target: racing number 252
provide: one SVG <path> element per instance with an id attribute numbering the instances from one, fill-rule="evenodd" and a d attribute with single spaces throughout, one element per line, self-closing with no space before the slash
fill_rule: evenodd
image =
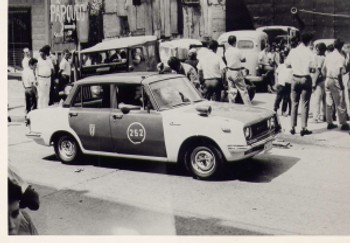
<path id="1" fill-rule="evenodd" d="M 134 128 L 136 129 L 130 129 L 129 132 L 129 136 L 132 137 L 142 137 L 144 136 L 144 132 L 143 128 L 138 128 L 140 129 Z"/>

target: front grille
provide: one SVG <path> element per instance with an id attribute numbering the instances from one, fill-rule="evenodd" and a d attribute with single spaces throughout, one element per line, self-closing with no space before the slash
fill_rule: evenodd
<path id="1" fill-rule="evenodd" d="M 268 123 L 268 121 L 266 120 L 264 120 L 260 122 L 252 125 L 251 128 L 252 136 L 251 134 L 251 139 L 253 139 L 262 136 L 268 132 L 269 132 Z"/>

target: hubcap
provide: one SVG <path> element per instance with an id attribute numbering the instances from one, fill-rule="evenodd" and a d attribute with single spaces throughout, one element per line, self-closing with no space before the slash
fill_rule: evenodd
<path id="1" fill-rule="evenodd" d="M 72 141 L 68 140 L 63 140 L 60 144 L 59 148 L 60 154 L 67 158 L 70 158 L 74 156 L 76 152 L 75 144 Z"/>
<path id="2" fill-rule="evenodd" d="M 215 164 L 215 159 L 214 155 L 210 152 L 205 150 L 201 150 L 194 154 L 194 155 L 191 163 L 194 169 L 201 173 L 207 173 L 211 171 L 209 170 L 212 170 Z"/>

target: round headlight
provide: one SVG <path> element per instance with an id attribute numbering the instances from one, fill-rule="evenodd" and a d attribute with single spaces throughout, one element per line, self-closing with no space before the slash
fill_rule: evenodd
<path id="1" fill-rule="evenodd" d="M 276 122 L 274 117 L 270 118 L 270 120 L 271 128 L 275 128 L 276 126 Z"/>
<path id="2" fill-rule="evenodd" d="M 247 128 L 244 128 L 244 134 L 247 139 L 250 138 L 251 134 L 251 129 L 249 127 L 245 127 Z"/>

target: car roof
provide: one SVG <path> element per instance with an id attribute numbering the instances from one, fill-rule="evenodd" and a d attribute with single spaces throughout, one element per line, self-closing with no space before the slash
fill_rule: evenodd
<path id="1" fill-rule="evenodd" d="M 134 37 L 114 38 L 115 39 L 106 40 L 95 45 L 91 47 L 81 50 L 80 53 L 87 53 L 94 52 L 107 51 L 105 50 L 124 48 L 140 45 L 144 44 L 148 42 L 154 41 L 158 40 L 156 36 L 136 36 Z"/>
<path id="2" fill-rule="evenodd" d="M 190 45 L 202 45 L 201 41 L 200 41 L 196 39 L 176 39 L 174 40 L 162 42 L 160 44 L 161 47 L 176 47 L 189 48 Z"/>
<path id="3" fill-rule="evenodd" d="M 179 77 L 183 77 L 183 75 L 175 74 L 159 74 L 156 72 L 131 72 L 127 73 L 117 73 L 101 75 L 90 76 L 81 80 L 77 81 L 77 83 L 81 85 L 85 84 L 96 83 L 113 83 L 128 84 L 132 84 L 151 83 L 156 81 L 174 78 Z"/>
<path id="4" fill-rule="evenodd" d="M 334 44 L 335 39 L 331 39 L 331 38 L 329 39 L 318 39 L 314 41 L 314 45 L 318 44 L 319 43 L 323 42 L 326 46 Z"/>
<path id="5" fill-rule="evenodd" d="M 227 42 L 228 37 L 231 35 L 235 35 L 237 37 L 237 41 L 238 40 L 242 38 L 249 38 L 258 39 L 267 38 L 267 34 L 265 32 L 253 30 L 241 30 L 237 31 L 233 31 L 227 32 L 222 34 L 218 39 L 219 44 L 221 44 L 223 42 Z"/>
<path id="6" fill-rule="evenodd" d="M 273 26 L 262 26 L 257 28 L 256 30 L 260 31 L 274 29 L 281 29 L 287 31 L 289 28 L 293 30 L 299 30 L 299 29 L 293 26 L 276 25 L 275 25 L 271 25 Z"/>

